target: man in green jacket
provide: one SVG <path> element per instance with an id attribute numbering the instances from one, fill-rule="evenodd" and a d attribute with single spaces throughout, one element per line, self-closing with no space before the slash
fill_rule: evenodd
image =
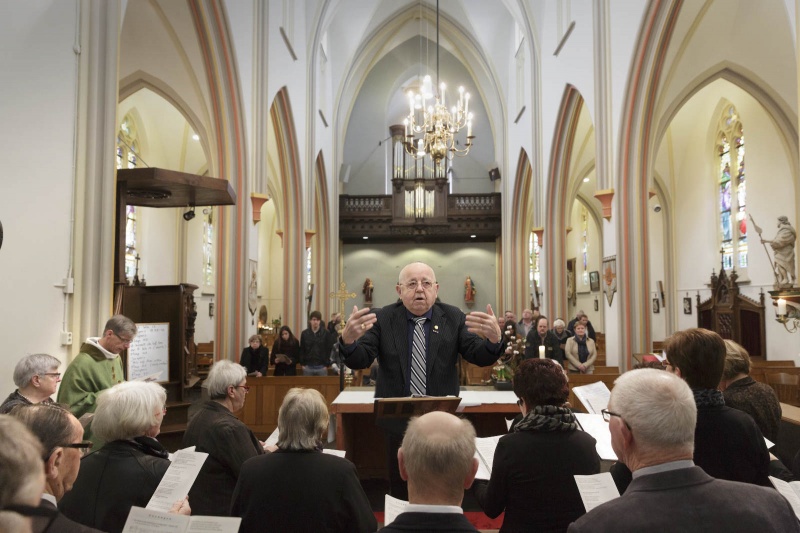
<path id="1" fill-rule="evenodd" d="M 115 315 L 108 320 L 101 337 L 89 337 L 82 345 L 78 354 L 65 371 L 58 394 L 58 402 L 68 405 L 72 413 L 78 418 L 95 411 L 97 395 L 103 390 L 125 381 L 122 364 L 119 354 L 130 346 L 137 332 L 137 326 L 132 320 L 122 315 Z M 85 438 L 99 444 L 88 427 Z M 86 419 L 81 419 L 82 423 L 86 426 Z"/>

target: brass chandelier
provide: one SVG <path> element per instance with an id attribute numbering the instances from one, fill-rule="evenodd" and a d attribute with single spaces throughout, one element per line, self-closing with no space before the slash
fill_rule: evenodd
<path id="1" fill-rule="evenodd" d="M 458 89 L 459 96 L 456 103 L 449 111 L 446 105 L 445 91 L 446 87 L 445 83 L 439 81 L 439 4 L 437 0 L 436 5 L 436 69 L 438 93 L 434 95 L 430 74 L 424 77 L 422 87 L 417 95 L 410 89 L 407 94 L 409 102 L 409 114 L 403 122 L 405 127 L 405 151 L 415 159 L 420 159 L 429 154 L 438 168 L 445 156 L 451 155 L 464 156 L 468 154 L 473 143 L 472 126 L 472 115 L 469 111 L 470 94 L 465 92 L 463 86 Z M 467 129 L 464 147 L 460 148 L 456 136 L 463 127 Z"/>

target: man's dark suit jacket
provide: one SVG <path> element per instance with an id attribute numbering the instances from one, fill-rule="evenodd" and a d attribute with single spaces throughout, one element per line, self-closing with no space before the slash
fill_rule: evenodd
<path id="1" fill-rule="evenodd" d="M 389 525 L 379 530 L 379 533 L 397 533 L 411 531 L 457 533 L 474 533 L 478 531 L 463 514 L 447 513 L 437 513 L 405 512 L 398 515 L 396 519 Z"/>
<path id="2" fill-rule="evenodd" d="M 502 345 L 494 354 L 487 346 L 487 341 L 468 331 L 463 312 L 451 305 L 436 303 L 432 309 L 431 326 L 428 338 L 426 365 L 426 376 L 427 394 L 431 396 L 459 395 L 459 379 L 457 366 L 459 352 L 466 361 L 481 366 L 491 366 L 503 351 Z M 404 397 L 409 376 L 409 358 L 407 310 L 402 303 L 396 303 L 376 310 L 377 322 L 357 342 L 354 350 L 348 354 L 347 347 L 340 348 L 345 356 L 345 365 L 356 370 L 369 367 L 377 356 L 379 364 L 378 376 L 375 394 L 375 398 Z"/>
<path id="3" fill-rule="evenodd" d="M 58 511 L 56 506 L 46 499 L 42 499 L 39 508 L 44 509 L 54 514 L 52 521 L 43 517 L 33 517 L 32 522 L 32 529 L 33 533 L 102 533 L 101 531 L 81 524 L 70 519 Z"/>
<path id="4" fill-rule="evenodd" d="M 673 531 L 707 533 L 713 531 L 752 533 L 776 532 L 787 533 L 800 532 L 800 525 L 789 503 L 775 490 L 748 484 L 715 479 L 705 473 L 700 467 L 686 468 L 642 476 L 633 480 L 624 495 L 599 506 L 569 526 L 568 532 L 640 532 Z"/>
<path id="5" fill-rule="evenodd" d="M 551 330 L 547 330 L 543 343 L 545 347 L 545 356 L 558 362 L 563 365 L 564 358 L 564 354 L 560 347 L 560 341 Z M 526 346 L 524 355 L 524 359 L 535 358 L 539 357 L 538 347 L 542 344 L 542 340 L 536 328 L 532 328 L 529 332 L 526 338 Z"/>
<path id="6" fill-rule="evenodd" d="M 234 491 L 230 516 L 242 517 L 240 532 L 270 531 L 279 532 L 348 533 L 371 533 L 377 529 L 377 522 L 367 497 L 359 481 L 355 466 L 349 460 L 315 451 L 278 451 L 246 460 Z"/>

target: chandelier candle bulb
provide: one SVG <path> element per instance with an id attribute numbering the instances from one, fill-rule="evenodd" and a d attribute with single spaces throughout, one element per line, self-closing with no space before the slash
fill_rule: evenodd
<path id="1" fill-rule="evenodd" d="M 786 315 L 787 313 L 787 307 L 786 300 L 784 299 L 778 299 L 777 302 L 777 314 L 781 316 Z"/>
<path id="2" fill-rule="evenodd" d="M 544 359 L 545 357 L 545 346 L 541 345 L 538 348 L 539 353 L 539 357 L 540 359 Z"/>
<path id="3" fill-rule="evenodd" d="M 467 93 L 465 95 L 465 106 L 464 111 L 465 115 L 468 115 L 468 112 L 470 95 L 471 94 Z"/>

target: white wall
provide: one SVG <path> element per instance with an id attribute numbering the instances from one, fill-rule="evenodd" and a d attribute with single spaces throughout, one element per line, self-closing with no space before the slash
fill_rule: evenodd
<path id="1" fill-rule="evenodd" d="M 606 309 L 604 296 L 602 291 L 592 292 L 589 282 L 584 283 L 583 278 L 582 250 L 581 209 L 583 204 L 575 199 L 571 208 L 570 225 L 572 229 L 567 235 L 565 250 L 566 259 L 576 259 L 576 304 L 568 303 L 566 316 L 560 317 L 551 317 L 551 324 L 557 318 L 562 318 L 567 322 L 576 315 L 577 311 L 582 310 L 588 315 L 596 332 L 605 332 L 604 317 Z M 597 224 L 591 213 L 587 213 L 588 217 L 587 239 L 588 245 L 588 261 L 587 272 L 597 271 L 602 277 L 602 251 L 600 247 L 600 236 Z M 594 310 L 595 298 L 598 303 L 598 311 Z"/>

